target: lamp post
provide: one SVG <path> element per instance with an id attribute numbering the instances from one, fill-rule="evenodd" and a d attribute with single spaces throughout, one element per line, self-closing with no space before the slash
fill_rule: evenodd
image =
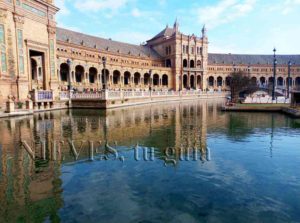
<path id="1" fill-rule="evenodd" d="M 273 82 L 272 97 L 273 102 L 275 99 L 275 94 L 276 78 L 276 71 L 277 65 L 276 52 L 276 48 L 274 48 L 273 53 L 274 51 L 274 55 L 273 68 Z"/>
<path id="2" fill-rule="evenodd" d="M 152 95 L 152 68 L 151 70 L 150 68 L 149 73 L 150 79 L 149 77 L 150 80 L 149 86 L 150 96 L 151 99 Z"/>
<path id="3" fill-rule="evenodd" d="M 103 85 L 103 89 L 106 90 L 107 90 L 107 84 L 106 69 L 106 64 L 107 58 L 106 57 L 102 57 L 102 61 L 104 69 L 103 70 L 103 76 L 104 74 L 103 79 L 103 83 L 104 81 Z"/>
<path id="4" fill-rule="evenodd" d="M 287 91 L 287 96 L 288 100 L 290 96 L 290 87 L 291 73 L 291 68 L 292 64 L 290 60 L 288 63 L 288 76 Z"/>
<path id="5" fill-rule="evenodd" d="M 71 69 L 72 61 L 69 59 L 67 59 L 68 71 L 68 83 L 69 91 L 73 90 L 72 89 L 72 85 L 71 74 Z"/>

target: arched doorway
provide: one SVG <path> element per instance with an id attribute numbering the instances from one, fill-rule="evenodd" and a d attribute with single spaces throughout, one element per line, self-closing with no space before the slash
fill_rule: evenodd
<path id="1" fill-rule="evenodd" d="M 158 74 L 154 74 L 153 77 L 153 85 L 155 86 L 159 86 L 159 75 Z"/>
<path id="2" fill-rule="evenodd" d="M 121 75 L 120 71 L 116 70 L 114 71 L 113 72 L 113 83 L 114 85 L 118 85 L 120 82 Z"/>
<path id="3" fill-rule="evenodd" d="M 77 83 L 81 83 L 83 79 L 84 75 L 84 69 L 81 65 L 77 65 L 75 68 L 75 78 Z"/>
<path id="4" fill-rule="evenodd" d="M 165 73 L 162 77 L 162 85 L 164 86 L 168 86 L 168 77 Z"/>
<path id="5" fill-rule="evenodd" d="M 60 66 L 60 81 L 63 82 L 67 82 L 69 78 L 68 75 L 69 77 L 69 68 L 68 64 L 64 63 L 63 62 Z"/>
<path id="6" fill-rule="evenodd" d="M 31 58 L 31 76 L 32 80 L 37 81 L 38 79 L 38 70 L 37 61 L 33 58 Z"/>
<path id="7" fill-rule="evenodd" d="M 92 67 L 89 69 L 89 83 L 94 84 L 95 83 L 97 78 L 97 74 L 98 72 L 96 68 Z"/>

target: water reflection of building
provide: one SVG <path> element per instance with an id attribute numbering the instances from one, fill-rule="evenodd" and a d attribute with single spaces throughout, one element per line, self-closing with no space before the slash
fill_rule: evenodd
<path id="1" fill-rule="evenodd" d="M 111 143 L 117 141 L 120 146 L 132 147 L 138 142 L 140 146 L 154 147 L 162 151 L 167 147 L 194 147 L 201 148 L 205 159 L 207 154 L 208 138 L 220 134 L 233 138 L 246 136 L 254 130 L 264 132 L 269 129 L 273 119 L 274 130 L 281 126 L 287 126 L 288 118 L 279 114 L 270 115 L 266 114 L 241 114 L 219 113 L 215 102 L 197 101 L 140 106 L 129 108 L 103 111 L 95 110 L 66 110 L 41 113 L 22 119 L 17 118 L 0 121 L 0 131 L 2 135 L 0 142 L 0 205 L 4 208 L 0 208 L 0 222 L 15 221 L 21 218 L 31 219 L 33 213 L 41 213 L 39 217 L 51 216 L 55 217 L 58 209 L 62 206 L 60 172 L 61 164 L 59 157 L 56 162 L 41 161 L 33 163 L 24 149 L 20 149 L 19 140 L 44 140 L 47 150 L 51 149 L 52 141 L 66 140 L 71 139 L 78 140 L 107 141 Z M 66 158 L 64 162 L 68 162 L 74 160 L 67 145 L 62 147 Z M 80 157 L 87 157 L 87 151 L 82 153 Z M 29 209 L 33 210 L 30 215 Z M 40 150 L 35 151 L 39 154 Z"/>
<path id="2" fill-rule="evenodd" d="M 21 221 L 30 222 L 36 221 L 40 222 L 45 221 L 46 217 L 57 218 L 56 213 L 62 204 L 62 200 L 58 191 L 60 190 L 61 184 L 59 180 L 60 173 L 59 168 L 60 164 L 52 162 L 34 162 L 28 155 L 25 150 L 21 149 L 19 141 L 23 138 L 27 140 L 33 136 L 34 132 L 41 133 L 36 130 L 41 121 L 31 117 L 26 119 L 13 119 L 0 122 L 0 128 L 5 137 L 1 139 L 1 147 L 0 159 L 1 163 L 0 186 L 0 222 L 17 222 Z M 44 136 L 50 140 L 51 135 L 48 134 Z"/>

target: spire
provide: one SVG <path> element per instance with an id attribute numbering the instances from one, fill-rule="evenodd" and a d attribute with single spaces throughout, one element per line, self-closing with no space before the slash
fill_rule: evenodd
<path id="1" fill-rule="evenodd" d="M 174 28 L 177 33 L 179 30 L 179 24 L 177 18 L 176 19 L 174 24 Z"/>
<path id="2" fill-rule="evenodd" d="M 205 24 L 204 25 L 202 29 L 202 37 L 205 38 L 207 37 L 207 30 Z"/>

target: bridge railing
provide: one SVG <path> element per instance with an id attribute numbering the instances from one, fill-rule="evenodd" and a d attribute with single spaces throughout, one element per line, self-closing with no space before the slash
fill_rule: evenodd
<path id="1" fill-rule="evenodd" d="M 184 97 L 202 95 L 208 95 L 219 94 L 223 92 L 204 92 L 200 90 L 196 90 L 176 91 L 169 91 L 165 90 L 161 91 L 129 91 L 123 90 L 119 91 L 113 90 L 105 90 L 107 91 L 91 92 L 74 92 L 71 94 L 71 98 L 74 99 L 88 99 L 109 100 L 118 100 L 138 98 L 149 98 L 153 97 L 157 98 L 162 97 L 170 97 L 175 96 L 180 97 L 180 96 Z M 62 99 L 68 98 L 68 94 L 67 96 L 66 93 L 61 94 Z"/>

